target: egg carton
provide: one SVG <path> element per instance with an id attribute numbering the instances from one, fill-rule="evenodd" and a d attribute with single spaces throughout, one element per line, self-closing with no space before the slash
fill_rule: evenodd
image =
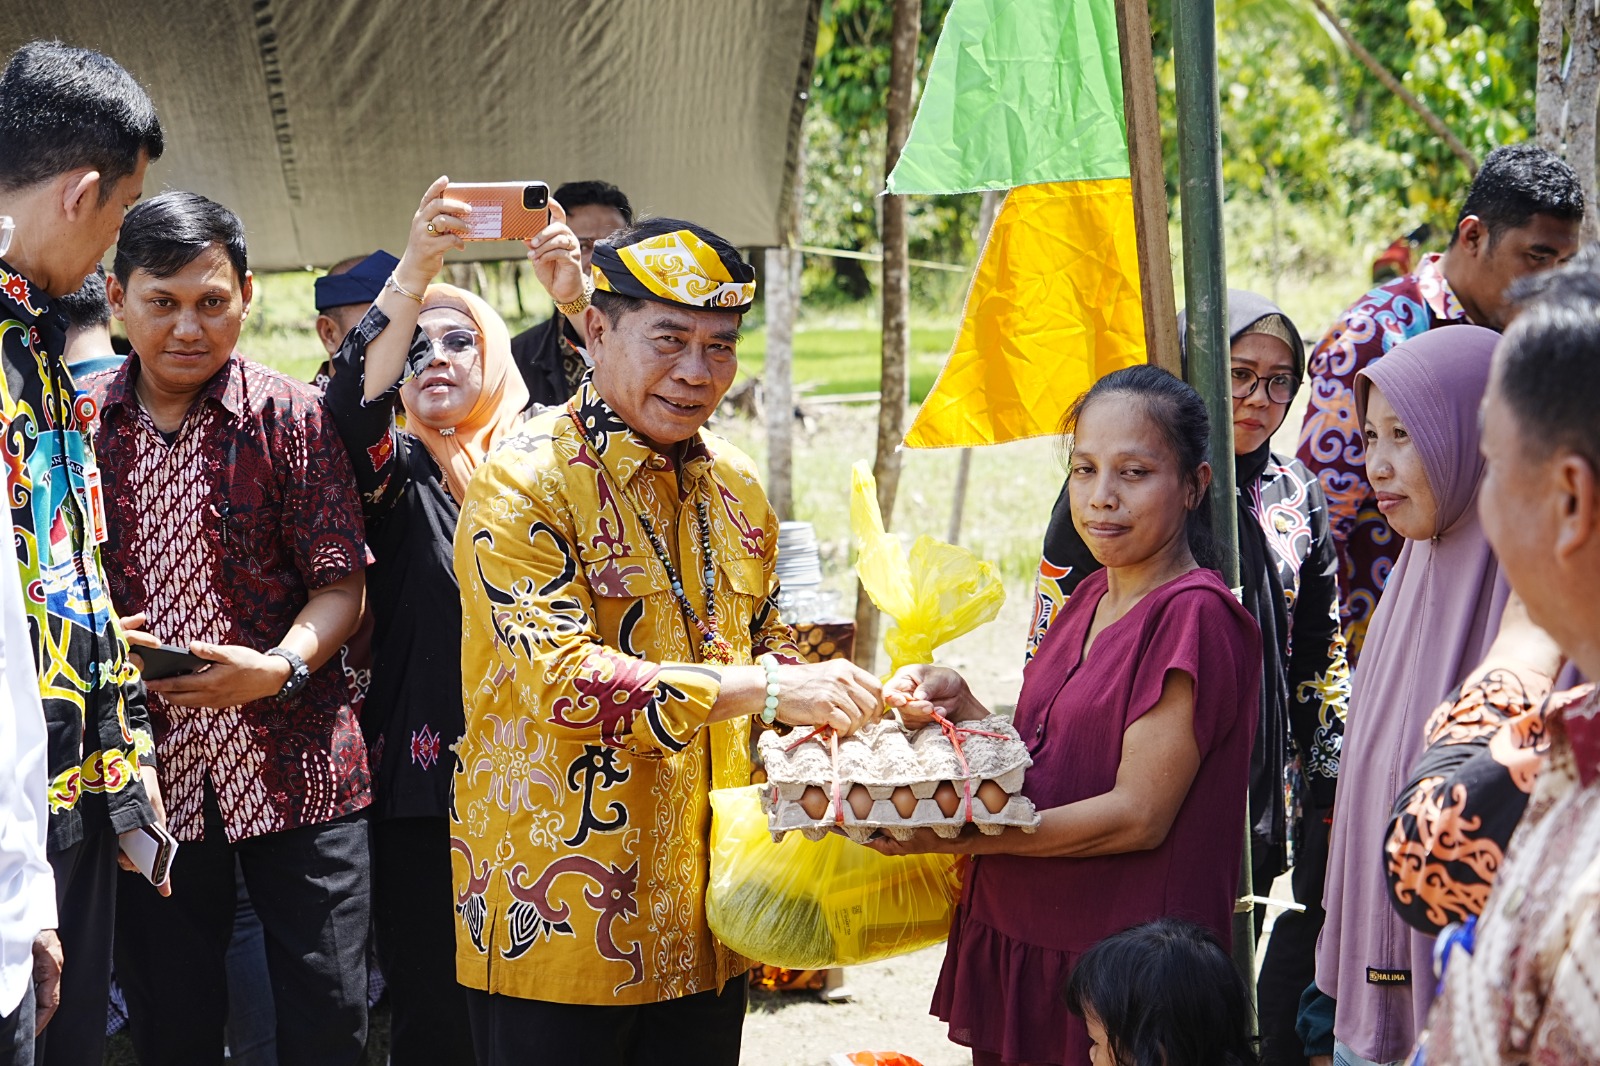
<path id="1" fill-rule="evenodd" d="M 931 828 L 946 840 L 959 835 L 969 821 L 989 836 L 1011 826 L 1033 831 L 1040 820 L 1032 802 L 1019 794 L 1031 757 L 1007 719 L 993 716 L 961 726 L 962 753 L 968 766 L 965 772 L 949 737 L 934 723 L 909 736 L 892 722 L 880 722 L 838 741 L 837 758 L 828 742 L 800 739 L 804 734 L 765 734 L 759 742 L 768 783 L 762 797 L 774 840 L 795 829 L 813 841 L 835 831 L 861 842 L 882 831 L 899 840 L 908 839 L 918 828 Z"/>

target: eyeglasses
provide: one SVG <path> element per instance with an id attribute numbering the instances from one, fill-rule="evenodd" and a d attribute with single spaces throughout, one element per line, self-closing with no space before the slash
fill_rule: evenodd
<path id="1" fill-rule="evenodd" d="M 1285 373 L 1263 377 L 1244 367 L 1232 367 L 1231 372 L 1231 393 L 1234 399 L 1244 400 L 1252 396 L 1261 382 L 1266 381 L 1266 393 L 1269 401 L 1285 405 L 1291 401 L 1299 383 L 1295 375 Z"/>
<path id="2" fill-rule="evenodd" d="M 475 355 L 477 351 L 477 334 L 470 330 L 451 329 L 435 340 L 430 341 L 431 347 L 448 359 L 458 360 L 470 353 Z"/>

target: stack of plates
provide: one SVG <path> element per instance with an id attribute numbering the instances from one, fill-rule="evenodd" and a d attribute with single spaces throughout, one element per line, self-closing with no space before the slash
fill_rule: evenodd
<path id="1" fill-rule="evenodd" d="M 778 578 L 785 589 L 796 590 L 821 586 L 822 576 L 818 544 L 813 526 L 810 522 L 786 521 L 780 524 L 776 570 Z"/>

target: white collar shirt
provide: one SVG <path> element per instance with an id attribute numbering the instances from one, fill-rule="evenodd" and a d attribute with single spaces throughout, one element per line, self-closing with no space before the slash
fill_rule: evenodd
<path id="1" fill-rule="evenodd" d="M 46 856 L 47 816 L 47 735 L 18 570 L 14 567 L 0 568 L 0 1016 L 15 1012 L 32 978 L 32 943 L 40 930 L 56 928 L 57 920 L 53 873 Z M 14 539 L 10 507 L 0 507 L 0 544 L 10 544 Z"/>

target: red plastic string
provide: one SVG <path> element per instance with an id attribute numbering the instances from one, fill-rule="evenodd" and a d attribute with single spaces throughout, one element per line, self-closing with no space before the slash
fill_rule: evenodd
<path id="1" fill-rule="evenodd" d="M 972 781 L 970 767 L 964 753 L 961 737 L 977 735 L 998 739 L 1006 739 L 1002 734 L 965 727 L 958 726 L 935 711 L 933 717 L 951 744 L 962 770 L 965 799 L 965 821 L 969 823 L 973 821 L 972 810 Z"/>
<path id="2" fill-rule="evenodd" d="M 841 787 L 838 770 L 838 735 L 836 730 L 830 730 L 829 735 L 832 776 L 832 799 L 835 810 L 835 820 L 838 825 L 844 825 L 844 816 Z"/>
<path id="3" fill-rule="evenodd" d="M 829 743 L 832 774 L 831 805 L 834 810 L 835 824 L 844 825 L 843 807 L 838 770 L 838 732 L 827 724 L 815 728 L 809 733 L 787 745 L 785 751 L 792 751 L 809 740 L 816 739 L 820 742 L 825 734 Z"/>

